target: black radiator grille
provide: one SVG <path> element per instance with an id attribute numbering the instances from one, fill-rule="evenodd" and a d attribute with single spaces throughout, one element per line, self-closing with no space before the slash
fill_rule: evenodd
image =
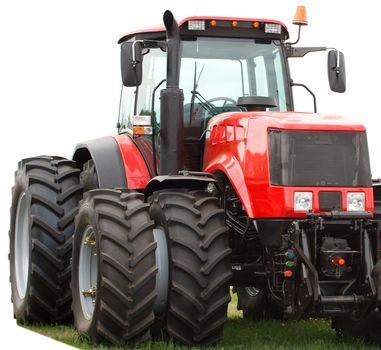
<path id="1" fill-rule="evenodd" d="M 329 211 L 334 209 L 339 210 L 343 209 L 342 208 L 342 196 L 341 192 L 319 192 L 319 206 L 321 211 Z"/>

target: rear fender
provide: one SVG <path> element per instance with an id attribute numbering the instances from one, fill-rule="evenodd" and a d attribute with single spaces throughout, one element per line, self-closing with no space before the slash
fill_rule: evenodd
<path id="1" fill-rule="evenodd" d="M 131 138 L 127 135 L 120 135 L 116 136 L 108 136 L 97 139 L 84 142 L 77 145 L 72 159 L 77 162 L 77 166 L 82 169 L 84 164 L 89 160 L 92 159 L 94 163 L 100 188 L 115 188 L 144 189 L 150 178 L 150 176 L 145 162 L 139 150 Z"/>

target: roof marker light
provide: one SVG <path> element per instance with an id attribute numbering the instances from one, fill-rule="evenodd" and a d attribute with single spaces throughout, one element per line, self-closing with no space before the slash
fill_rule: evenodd
<path id="1" fill-rule="evenodd" d="M 238 22 L 236 21 L 232 21 L 231 24 L 232 27 L 237 27 L 238 26 Z"/>
<path id="2" fill-rule="evenodd" d="M 252 27 L 256 29 L 258 29 L 260 27 L 260 23 L 255 21 L 255 22 L 252 23 Z"/>
<path id="3" fill-rule="evenodd" d="M 265 23 L 265 32 L 268 33 L 277 34 L 281 34 L 281 25 L 273 23 Z"/>
<path id="4" fill-rule="evenodd" d="M 211 20 L 209 24 L 210 24 L 211 27 L 215 27 L 217 23 L 217 21 L 215 20 Z"/>
<path id="5" fill-rule="evenodd" d="M 188 29 L 191 30 L 205 30 L 205 20 L 190 20 L 188 23 Z"/>

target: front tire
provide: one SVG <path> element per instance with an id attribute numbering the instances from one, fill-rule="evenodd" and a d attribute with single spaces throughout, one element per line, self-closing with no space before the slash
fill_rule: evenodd
<path id="1" fill-rule="evenodd" d="M 353 320 L 349 318 L 339 317 L 332 317 L 332 328 L 336 330 L 336 333 L 339 338 L 347 339 L 358 338 L 362 338 L 374 343 L 381 344 L 381 316 L 379 312 L 378 313 L 360 320 Z"/>
<path id="2" fill-rule="evenodd" d="M 150 327 L 154 320 L 153 307 L 156 296 L 155 285 L 155 278 L 157 270 L 155 262 L 155 252 L 156 244 L 153 237 L 153 223 L 149 216 L 149 206 L 144 201 L 144 197 L 141 193 L 102 189 L 88 192 L 81 204 L 76 221 L 76 227 L 73 248 L 73 274 L 72 278 L 73 310 L 76 329 L 82 334 L 87 334 L 94 343 L 105 341 L 115 344 L 126 344 L 134 346 L 150 338 Z"/>
<path id="3" fill-rule="evenodd" d="M 259 320 L 265 318 L 264 314 L 266 307 L 267 303 L 265 290 L 254 287 L 235 287 L 234 289 L 237 293 L 238 300 L 237 309 L 242 310 L 244 319 Z"/>
<path id="4" fill-rule="evenodd" d="M 227 318 L 227 306 L 230 300 L 229 285 L 231 278 L 230 259 L 231 249 L 229 248 L 228 233 L 224 220 L 224 210 L 220 208 L 218 199 L 203 191 L 175 190 L 157 191 L 153 196 L 150 212 L 157 228 L 164 230 L 167 238 L 169 264 L 169 279 L 166 312 L 157 315 L 156 332 L 158 324 L 168 334 L 175 339 L 187 345 L 208 345 L 213 344 L 221 340 L 223 336 L 223 328 Z"/>
<path id="5" fill-rule="evenodd" d="M 15 185 L 12 190 L 11 222 L 10 227 L 10 278 L 12 290 L 12 299 L 15 318 L 20 322 L 66 322 L 71 320 L 71 294 L 70 287 L 71 267 L 70 263 L 72 238 L 74 230 L 74 219 L 82 193 L 82 187 L 79 183 L 79 176 L 80 170 L 75 167 L 75 162 L 57 157 L 42 156 L 22 160 L 15 175 Z"/>

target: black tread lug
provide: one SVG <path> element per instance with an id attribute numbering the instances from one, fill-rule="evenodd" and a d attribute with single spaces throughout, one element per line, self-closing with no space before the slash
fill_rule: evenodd
<path id="1" fill-rule="evenodd" d="M 62 293 L 62 287 L 53 281 L 51 277 L 37 265 L 34 263 L 32 263 L 31 270 L 31 276 L 38 279 L 41 283 L 53 292 L 54 294 L 59 295 Z"/>
<path id="2" fill-rule="evenodd" d="M 55 182 L 49 180 L 45 177 L 33 174 L 30 174 L 28 177 L 29 181 L 29 185 L 35 184 L 37 183 L 49 188 L 58 193 L 61 189 L 61 186 Z"/>
<path id="3" fill-rule="evenodd" d="M 61 230 L 65 230 L 67 226 L 74 222 L 75 216 L 77 215 L 78 211 L 78 207 L 73 207 L 72 209 L 66 212 L 65 213 L 63 217 L 62 216 L 58 222 L 58 228 Z"/>
<path id="4" fill-rule="evenodd" d="M 35 193 L 31 194 L 31 205 L 38 204 L 36 205 L 41 205 L 53 212 L 57 215 L 61 217 L 64 215 L 64 209 L 60 206 L 52 201 L 47 199 L 40 195 Z"/>
<path id="5" fill-rule="evenodd" d="M 56 181 L 59 182 L 63 181 L 64 180 L 69 177 L 79 177 L 80 171 L 80 169 L 69 169 L 71 170 L 67 170 L 61 173 L 56 176 Z"/>
<path id="6" fill-rule="evenodd" d="M 78 184 L 73 186 L 61 193 L 57 196 L 57 203 L 59 204 L 63 204 L 67 199 L 71 197 L 75 194 L 81 194 L 83 190 L 83 186 L 82 184 Z"/>
<path id="7" fill-rule="evenodd" d="M 63 234 L 57 229 L 53 227 L 44 221 L 41 217 L 32 214 L 31 219 L 31 226 L 34 227 L 38 227 L 38 228 L 43 230 L 51 237 L 57 241 L 57 242 L 62 243 L 66 240 Z"/>
<path id="8" fill-rule="evenodd" d="M 203 266 L 200 271 L 202 274 L 207 275 L 224 259 L 230 256 L 232 251 L 229 247 L 218 253 Z"/>
<path id="9" fill-rule="evenodd" d="M 63 261 L 55 255 L 53 251 L 46 245 L 40 241 L 36 239 L 32 239 L 31 248 L 33 253 L 34 252 L 35 252 L 41 256 L 47 261 L 49 261 L 52 265 L 56 267 L 60 270 L 62 270 L 64 265 Z"/>

